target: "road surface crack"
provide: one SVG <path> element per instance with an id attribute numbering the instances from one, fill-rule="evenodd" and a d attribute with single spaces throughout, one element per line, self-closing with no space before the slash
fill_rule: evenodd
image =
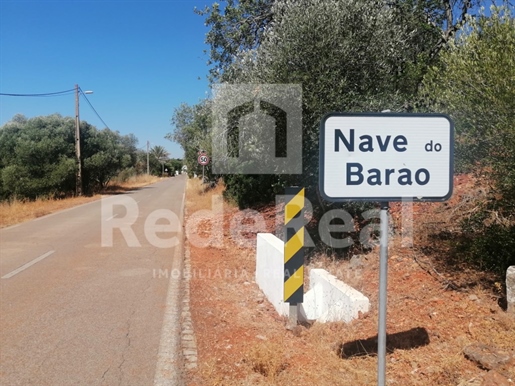
<path id="1" fill-rule="evenodd" d="M 111 367 L 109 366 L 104 372 L 102 375 L 101 379 L 102 379 L 103 382 L 105 379 L 106 374 L 110 371 Z"/>
<path id="2" fill-rule="evenodd" d="M 127 320 L 127 331 L 124 337 L 126 344 L 123 350 L 122 354 L 122 358 L 120 364 L 118 365 L 119 375 L 119 383 L 121 386 L 123 379 L 123 372 L 122 368 L 124 364 L 126 361 L 126 354 L 131 345 L 131 339 L 130 335 L 131 329 L 131 321 L 136 311 L 134 307 L 132 307 L 133 309 Z"/>

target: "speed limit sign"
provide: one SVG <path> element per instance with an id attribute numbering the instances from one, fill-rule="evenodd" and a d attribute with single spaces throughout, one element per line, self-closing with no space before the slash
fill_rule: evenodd
<path id="1" fill-rule="evenodd" d="M 198 163 L 203 166 L 208 165 L 209 163 L 209 158 L 206 154 L 202 154 L 198 156 Z"/>

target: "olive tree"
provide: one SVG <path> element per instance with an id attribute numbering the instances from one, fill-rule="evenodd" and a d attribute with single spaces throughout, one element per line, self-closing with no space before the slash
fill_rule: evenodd
<path id="1" fill-rule="evenodd" d="M 258 36 L 259 42 L 254 45 L 240 44 L 239 49 L 230 56 L 230 63 L 223 62 L 224 72 L 218 77 L 222 81 L 232 83 L 247 83 L 298 84 L 302 86 L 302 100 L 303 172 L 302 176 L 231 176 L 225 177 L 228 190 L 250 194 L 261 187 L 269 200 L 276 191 L 268 189 L 271 184 L 276 186 L 287 183 L 301 184 L 308 187 L 308 194 L 315 198 L 318 175 L 318 145 L 319 123 L 324 114 L 333 111 L 380 111 L 384 109 L 403 111 L 410 109 L 425 71 L 433 59 L 431 53 L 441 37 L 441 28 L 427 22 L 426 15 L 421 8 L 414 8 L 409 12 L 395 3 L 387 4 L 381 1 L 367 0 L 357 2 L 349 0 L 299 0 L 299 1 L 275 1 L 265 13 L 273 15 L 262 25 Z M 227 30 L 214 23 L 213 28 L 223 32 Z M 249 177 L 257 180 L 255 184 L 249 182 Z M 237 185 L 232 189 L 231 184 Z"/>
<path id="2" fill-rule="evenodd" d="M 174 110 L 173 116 L 171 122 L 174 127 L 174 131 L 166 135 L 167 139 L 172 140 L 180 144 L 184 151 L 184 163 L 187 167 L 190 175 L 202 173 L 202 168 L 198 163 L 198 156 L 200 151 L 205 151 L 209 156 L 211 153 L 211 124 L 212 120 L 211 113 L 211 100 L 207 99 L 195 105 L 182 104 Z M 212 177 L 211 166 L 207 165 L 205 168 L 205 172 L 208 177 Z"/>
<path id="3" fill-rule="evenodd" d="M 424 92 L 427 105 L 436 110 L 450 113 L 456 124 L 456 158 L 458 171 L 475 172 L 480 176 L 483 190 L 490 193 L 478 204 L 461 225 L 465 235 L 457 250 L 483 269 L 490 269 L 503 274 L 507 266 L 515 263 L 515 148 L 515 23 L 510 7 L 493 8 L 490 16 L 481 15 L 476 18 L 469 18 L 464 29 L 442 54 L 440 65 L 433 67 L 424 80 Z"/>

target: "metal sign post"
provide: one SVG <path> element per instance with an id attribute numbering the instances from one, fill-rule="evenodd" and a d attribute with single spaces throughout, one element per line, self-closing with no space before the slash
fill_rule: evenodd
<path id="1" fill-rule="evenodd" d="M 205 167 L 208 163 L 209 165 L 209 157 L 206 153 L 205 151 L 201 151 L 197 154 L 199 154 L 198 158 L 198 162 L 201 166 L 202 164 L 202 184 L 204 184 L 205 172 Z"/>
<path id="2" fill-rule="evenodd" d="M 388 218 L 389 202 L 406 200 L 415 201 L 445 201 L 451 197 L 453 186 L 454 127 L 452 120 L 448 116 L 441 114 L 425 114 L 331 113 L 322 118 L 320 136 L 320 161 L 319 184 L 321 196 L 326 200 L 332 202 L 367 201 L 380 202 L 380 254 L 378 324 L 378 386 L 386 386 L 386 341 L 388 244 Z"/>
<path id="3" fill-rule="evenodd" d="M 381 202 L 380 223 L 380 258 L 379 281 L 379 304 L 378 327 L 378 386 L 385 386 L 386 374 L 386 323 L 387 301 L 387 281 L 388 259 L 388 218 L 389 202 Z"/>

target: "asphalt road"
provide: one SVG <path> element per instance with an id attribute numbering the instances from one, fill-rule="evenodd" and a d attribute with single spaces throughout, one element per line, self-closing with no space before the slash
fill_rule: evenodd
<path id="1" fill-rule="evenodd" d="M 0 230 L 0 385 L 177 385 L 181 384 L 179 350 L 180 280 L 170 272 L 180 270 L 182 262 L 182 233 L 179 221 L 182 217 L 186 177 L 178 176 L 126 194 L 113 196 L 8 228 Z"/>

